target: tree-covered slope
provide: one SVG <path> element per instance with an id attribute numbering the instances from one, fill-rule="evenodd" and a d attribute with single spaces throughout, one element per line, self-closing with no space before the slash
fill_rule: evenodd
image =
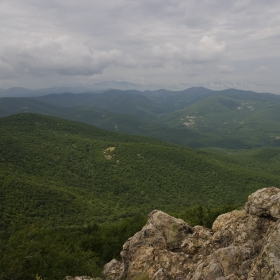
<path id="1" fill-rule="evenodd" d="M 274 94 L 262 93 L 232 89 L 220 91 L 213 91 L 203 88 L 191 88 L 186 90 L 173 92 L 165 90 L 147 91 L 142 93 L 137 91 L 120 91 L 112 90 L 104 93 L 96 94 L 81 95 L 80 99 L 80 103 L 78 103 L 79 96 L 72 97 L 64 101 L 65 104 L 74 98 L 76 100 L 71 105 L 77 104 L 94 107 L 116 113 L 133 115 L 145 121 L 149 120 L 149 124 L 153 126 L 154 135 L 148 130 L 135 129 L 137 123 L 126 126 L 126 129 L 122 130 L 122 120 L 119 121 L 120 132 L 131 133 L 136 133 L 140 135 L 154 136 L 178 144 L 199 147 L 248 148 L 267 145 L 271 146 L 280 145 L 278 140 L 280 133 L 279 116 L 280 96 Z M 50 95 L 42 98 L 46 101 L 58 102 L 62 97 Z M 160 130 L 159 124 L 167 130 L 165 131 Z M 194 141 L 190 141 L 190 135 L 193 137 Z M 84 100 L 87 95 L 88 101 Z M 188 130 L 187 134 L 184 130 Z M 176 137 L 169 137 L 173 135 Z M 104 128 L 108 129 L 105 125 Z"/>
<path id="2" fill-rule="evenodd" d="M 207 153 L 211 153 L 211 156 L 218 159 L 240 165 L 241 166 L 246 166 L 256 170 L 263 171 L 276 175 L 280 174 L 279 173 L 280 167 L 280 147 L 259 147 L 259 148 L 239 150 L 226 149 L 214 148 L 206 148 Z"/>
<path id="3" fill-rule="evenodd" d="M 113 113 L 117 113 L 133 115 L 142 118 L 146 120 L 150 120 L 155 119 L 157 114 L 165 113 L 168 110 L 156 100 L 152 100 L 152 99 L 144 95 L 138 91 L 126 90 L 128 91 L 114 90 L 110 90 L 105 92 L 92 94 L 88 93 L 80 94 L 63 94 L 59 96 L 54 94 L 40 97 L 36 98 L 36 99 L 58 105 L 63 106 L 71 107 L 78 106 L 84 106 L 101 109 Z"/>
<path id="4" fill-rule="evenodd" d="M 192 88 L 177 92 L 162 90 L 141 92 L 133 90 L 122 91 L 118 90 L 110 90 L 106 92 L 74 94 L 69 93 L 59 94 L 52 94 L 35 98 L 0 98 L 0 117 L 24 112 L 45 114 L 82 122 L 109 130 L 123 133 L 153 137 L 181 145 L 195 147 L 216 147 L 237 149 L 264 146 L 279 146 L 280 128 L 279 121 L 280 97 L 273 94 L 264 94 L 233 89 L 221 91 L 213 91 L 203 88 Z"/>
<path id="5" fill-rule="evenodd" d="M 19 98 L 11 97 L 2 97 L 4 98 L 0 98 L 0 117 L 3 117 L 11 115 L 16 114 L 27 112 L 34 113 L 50 115 L 54 115 L 58 112 L 64 109 L 63 108 L 63 107 L 57 105 L 42 101 L 29 98 L 23 98 L 17 97 Z"/>
<path id="6" fill-rule="evenodd" d="M 168 112 L 176 111 L 185 107 L 187 107 L 201 100 L 214 93 L 213 91 L 206 88 L 200 87 L 193 87 L 185 90 L 179 91 L 171 91 L 162 89 L 153 91 L 146 91 L 142 93 L 143 95 L 148 97 L 153 100 L 158 102 L 164 107 L 165 107 Z"/>
<path id="7" fill-rule="evenodd" d="M 153 119 L 156 115 L 173 111 L 189 106 L 206 97 L 214 91 L 201 87 L 197 87 L 195 88 L 191 88 L 181 91 L 172 91 L 163 89 L 152 91 L 145 91 L 143 92 L 135 90 L 119 90 L 113 89 L 98 93 L 89 93 L 73 94 L 69 93 L 59 94 L 50 94 L 38 97 L 35 99 L 58 105 L 70 107 L 81 106 L 87 106 L 106 110 L 112 112 L 126 114 L 130 114 L 148 119 Z"/>
<path id="8" fill-rule="evenodd" d="M 111 133 L 83 124 L 50 117 L 28 114 L 22 114 L 0 119 L 0 151 L 1 209 L 3 226 L 16 225 L 37 220 L 43 220 L 49 225 L 66 225 L 75 224 L 79 225 L 93 221 L 101 222 L 134 215 L 138 213 L 147 213 L 156 208 L 171 212 L 179 211 L 189 206 L 198 204 L 213 205 L 222 205 L 228 203 L 240 204 L 244 202 L 248 194 L 257 189 L 266 186 L 279 184 L 279 176 L 271 175 L 214 159 L 207 154 L 171 145 L 152 139 Z"/>
<path id="9" fill-rule="evenodd" d="M 248 148 L 260 146 L 279 146 L 280 128 L 280 103 L 267 101 L 260 101 L 256 98 L 252 99 L 236 97 L 230 97 L 226 95 L 216 95 L 203 99 L 203 100 L 181 110 L 176 111 L 172 113 L 159 116 L 159 122 L 170 127 L 176 128 L 180 128 L 184 127 L 190 130 L 211 135 L 216 135 L 216 141 L 211 145 L 208 141 L 208 146 L 224 147 L 231 148 Z M 229 145 L 223 145 L 225 138 L 233 142 Z M 233 144 L 236 140 L 236 145 Z"/>
<path id="10" fill-rule="evenodd" d="M 229 204 L 241 205 L 253 190 L 273 185 L 280 186 L 280 177 L 276 170 L 269 172 L 265 169 L 260 169 L 248 162 L 243 165 L 237 160 L 229 160 L 226 153 L 223 155 L 179 147 L 155 139 L 109 132 L 85 124 L 47 116 L 26 113 L 0 118 L 0 279 L 34 279 L 59 280 L 68 275 L 83 275 L 98 276 L 104 263 L 118 256 L 124 241 L 140 229 L 145 222 L 146 214 L 155 209 L 160 209 L 183 218 L 192 225 L 199 223 L 209 227 L 217 215 L 232 208 Z M 268 162 L 278 161 L 279 157 L 272 157 L 273 150 Z M 259 158 L 264 156 L 261 152 L 253 154 Z"/>
<path id="11" fill-rule="evenodd" d="M 213 136 L 200 133 L 182 128 L 176 128 L 170 127 L 150 121 L 144 119 L 133 115 L 109 112 L 104 110 L 85 106 L 81 106 L 69 107 L 68 105 L 74 103 L 78 100 L 83 100 L 84 95 L 86 99 L 89 94 L 81 94 L 81 97 L 77 94 L 58 94 L 46 96 L 49 101 L 55 99 L 57 103 L 65 104 L 65 106 L 58 105 L 51 102 L 46 102 L 41 100 L 28 98 L 0 98 L 0 117 L 8 116 L 13 114 L 26 113 L 37 113 L 77 121 L 99 127 L 111 131 L 135 135 L 140 135 L 153 137 L 177 144 L 196 147 L 202 147 L 206 145 L 208 140 L 213 138 Z"/>

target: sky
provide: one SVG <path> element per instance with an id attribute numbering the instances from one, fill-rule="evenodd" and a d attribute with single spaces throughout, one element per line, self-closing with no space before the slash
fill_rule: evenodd
<path id="1" fill-rule="evenodd" d="M 280 94 L 279 68 L 280 64 L 280 0 L 125 0 L 0 0 L 0 88 L 5 89 L 18 86 L 33 89 L 57 86 L 67 86 L 90 85 L 103 81 L 124 81 L 145 86 L 158 84 L 160 88 L 175 89 L 182 89 L 194 86 L 202 86 L 213 89 L 235 88 L 260 92 L 268 92 Z"/>

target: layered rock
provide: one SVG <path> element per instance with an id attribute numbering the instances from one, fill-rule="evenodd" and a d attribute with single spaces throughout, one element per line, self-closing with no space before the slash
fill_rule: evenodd
<path id="1" fill-rule="evenodd" d="M 199 226 L 191 227 L 181 219 L 176 219 L 161 211 L 155 210 L 149 214 L 148 221 L 144 228 L 126 241 L 121 252 L 122 262 L 114 260 L 104 266 L 104 274 L 106 279 L 118 280 L 123 279 L 146 279 L 159 280 L 163 279 L 190 280 L 229 280 L 246 279 L 253 280 L 280 279 L 280 192 L 278 188 L 273 187 L 259 190 L 251 195 L 243 210 L 236 210 L 219 216 L 214 223 L 211 230 Z"/>

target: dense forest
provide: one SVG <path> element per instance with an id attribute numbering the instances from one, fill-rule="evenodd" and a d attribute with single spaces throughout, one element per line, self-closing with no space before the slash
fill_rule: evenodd
<path id="1" fill-rule="evenodd" d="M 157 208 L 182 219 L 193 225 L 199 224 L 210 228 L 213 221 L 220 214 L 238 207 L 246 201 L 248 195 L 259 188 L 270 186 L 280 186 L 280 177 L 277 171 L 280 154 L 277 147 L 261 148 L 246 151 L 222 150 L 213 149 L 199 150 L 179 146 L 151 138 L 128 135 L 106 131 L 89 125 L 48 116 L 24 113 L 0 118 L 0 204 L 1 210 L 0 237 L 0 274 L 0 279 L 62 279 L 67 275 L 100 275 L 103 264 L 118 256 L 124 242 L 144 225 L 148 213 Z"/>

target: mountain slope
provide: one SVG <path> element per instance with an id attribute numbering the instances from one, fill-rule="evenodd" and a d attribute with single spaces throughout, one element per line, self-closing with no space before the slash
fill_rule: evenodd
<path id="1" fill-rule="evenodd" d="M 28 98 L 0 98 L 0 117 L 21 113 L 37 113 L 44 114 L 81 122 L 95 126 L 112 131 L 136 135 L 140 135 L 153 137 L 177 144 L 198 147 L 205 146 L 205 139 L 211 139 L 212 137 L 197 132 L 179 128 L 170 128 L 132 115 L 113 113 L 100 109 L 83 106 L 77 106 L 73 107 L 57 105 L 50 102 L 46 102 L 41 100 Z M 85 104 L 88 99 L 89 94 L 85 94 L 80 96 L 75 94 L 63 94 L 59 95 L 48 95 L 47 98 L 49 101 L 53 98 L 57 101 L 53 103 L 69 104 L 68 105 L 74 104 L 79 100 L 78 104 L 85 102 Z"/>
<path id="2" fill-rule="evenodd" d="M 12 99 L 0 98 L 0 116 L 24 112 L 40 113 L 82 122 L 110 130 L 130 134 L 150 136 L 182 145 L 196 147 L 215 147 L 237 149 L 251 148 L 263 146 L 280 146 L 280 117 L 279 113 L 280 105 L 280 97 L 272 94 L 263 94 L 232 89 L 221 91 L 213 91 L 203 88 L 191 88 L 187 90 L 175 92 L 163 90 L 141 92 L 134 90 L 121 91 L 113 90 L 101 93 L 66 94 L 52 94 L 33 99 L 25 98 Z"/>
<path id="3" fill-rule="evenodd" d="M 67 275 L 86 275 L 99 276 L 104 263 L 118 256 L 124 242 L 145 224 L 143 216 L 155 209 L 159 209 L 198 221 L 208 222 L 227 209 L 232 209 L 228 204 L 241 204 L 245 202 L 248 194 L 257 189 L 273 185 L 280 186 L 280 176 L 276 169 L 271 172 L 247 163 L 243 165 L 240 161 L 231 160 L 225 155 L 216 154 L 179 147 L 155 139 L 109 132 L 85 124 L 47 116 L 24 113 L 7 117 L 0 118 L 0 269 L 2 279 L 36 279 L 57 280 L 62 279 Z M 268 158 L 270 165 L 279 159 L 279 155 L 274 157 L 272 149 Z M 267 152 L 253 154 L 261 159 Z"/>
<path id="4" fill-rule="evenodd" d="M 175 128 L 182 127 L 198 132 L 216 135 L 238 141 L 243 141 L 243 143 L 249 147 L 264 145 L 280 145 L 279 141 L 280 133 L 280 114 L 279 116 L 280 103 L 265 101 L 258 101 L 257 98 L 253 99 L 245 99 L 235 98 L 224 95 L 215 95 L 204 99 L 190 106 L 172 113 L 159 116 L 159 123 Z"/>
<path id="5" fill-rule="evenodd" d="M 279 176 L 264 173 L 212 158 L 208 154 L 175 146 L 153 139 L 112 133 L 79 123 L 50 117 L 28 114 L 23 114 L 0 119 L 0 156 L 1 204 L 3 216 L 2 220 L 6 227 L 11 223 L 18 225 L 25 223 L 34 222 L 34 218 L 56 225 L 83 224 L 92 221 L 106 221 L 139 213 L 147 213 L 155 208 L 173 212 L 179 211 L 189 206 L 203 203 L 205 205 L 220 205 L 228 203 L 243 203 L 250 191 L 270 185 L 279 185 L 280 180 Z"/>
<path id="6" fill-rule="evenodd" d="M 167 111 L 165 107 L 161 105 L 158 101 L 150 99 L 151 98 L 145 96 L 138 91 L 126 90 L 128 91 L 114 90 L 110 90 L 105 92 L 93 94 L 89 93 L 79 94 L 80 95 L 67 93 L 58 96 L 54 94 L 36 98 L 36 99 L 40 100 L 54 104 L 70 107 L 79 106 L 84 106 L 101 109 L 107 111 L 114 113 L 130 114 L 147 119 L 154 119 L 157 114 L 163 113 Z"/>
<path id="7" fill-rule="evenodd" d="M 205 98 L 209 95 L 213 94 L 213 91 L 206 88 L 200 87 L 194 87 L 181 91 L 172 91 L 161 89 L 162 90 L 148 91 L 143 92 L 143 96 L 144 95 L 158 102 L 168 109 L 170 112 L 178 110 L 182 108 L 187 107 Z"/>
<path id="8" fill-rule="evenodd" d="M 23 113 L 27 112 L 34 113 L 50 115 L 54 115 L 63 110 L 64 110 L 63 107 L 57 105 L 42 101 L 29 98 L 24 98 L 2 97 L 4 98 L 0 98 L 0 117 L 3 117 L 15 114 Z"/>

